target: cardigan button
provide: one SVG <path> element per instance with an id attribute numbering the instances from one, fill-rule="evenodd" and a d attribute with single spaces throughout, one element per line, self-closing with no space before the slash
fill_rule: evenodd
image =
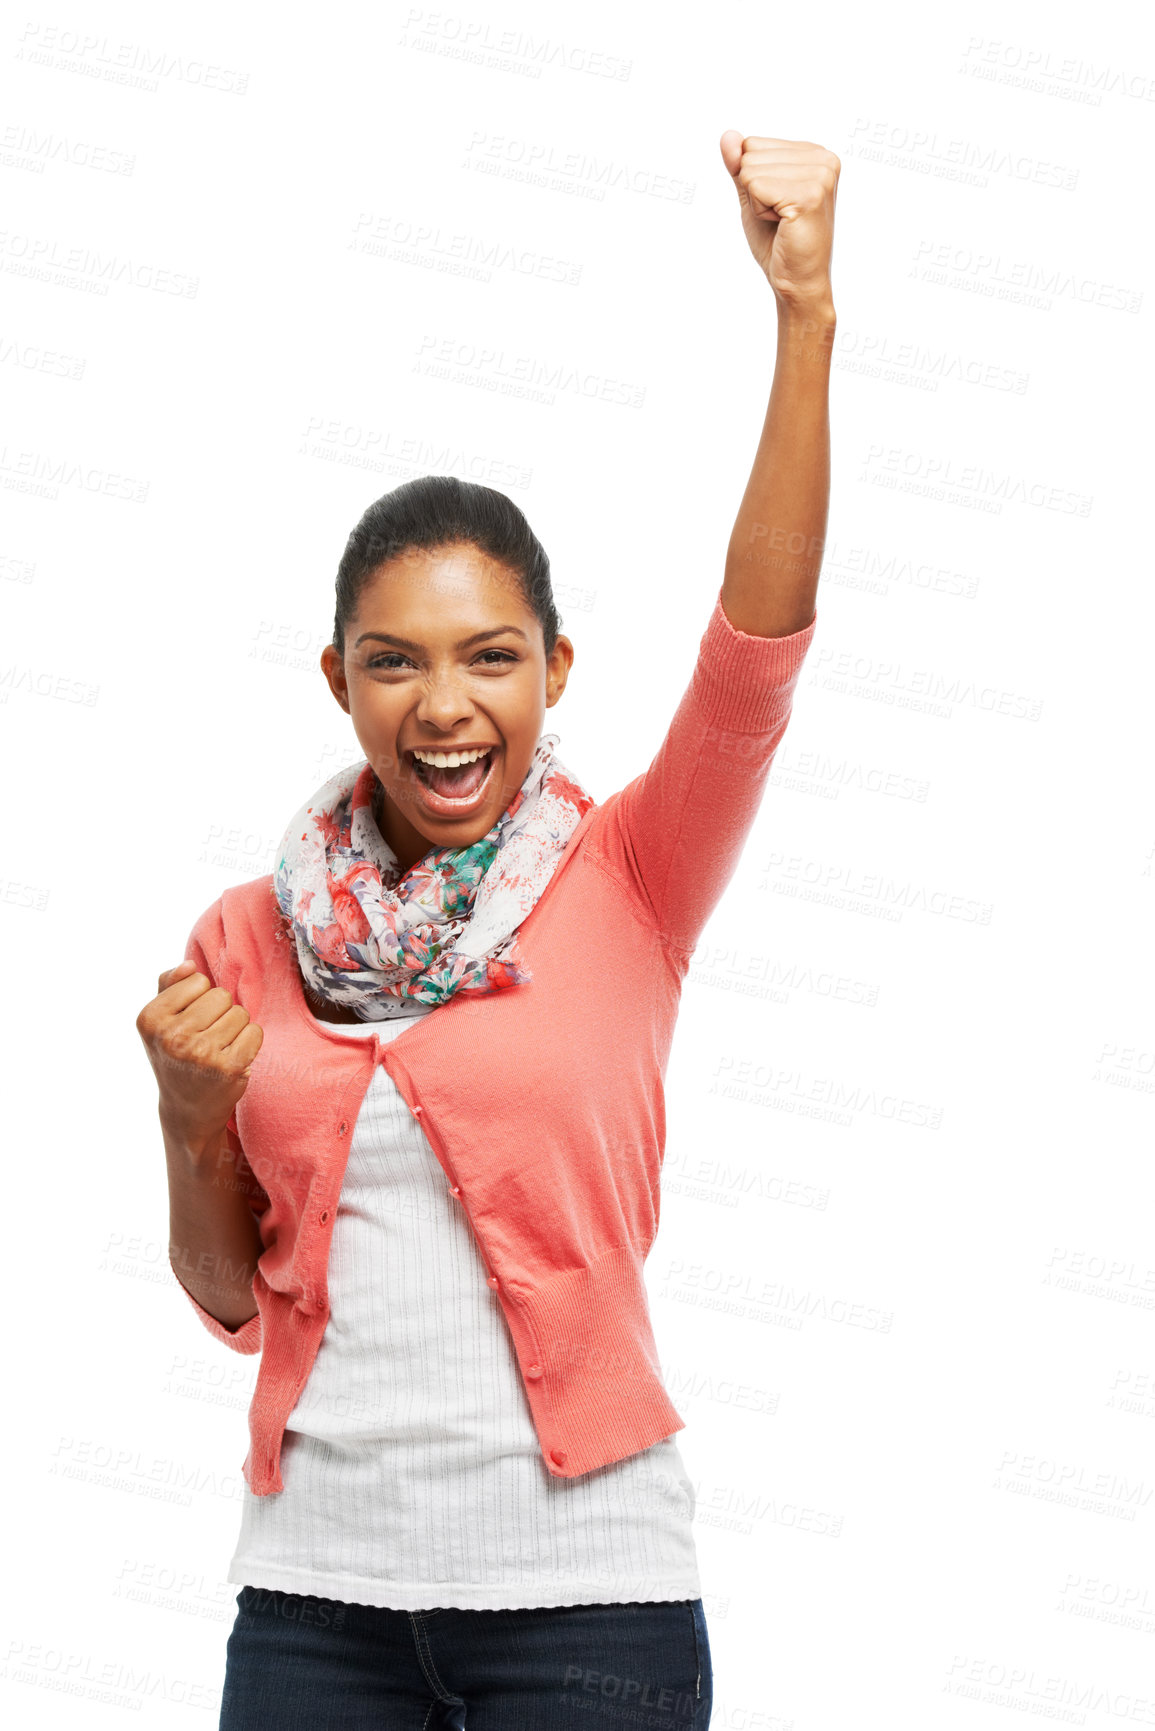
<path id="1" fill-rule="evenodd" d="M 534 1364 L 527 1367 L 526 1376 L 532 1379 L 539 1379 L 543 1374 L 541 1365 Z"/>
<path id="2" fill-rule="evenodd" d="M 550 1451 L 550 1458 L 553 1463 L 560 1467 L 564 1466 L 567 1458 L 565 1451 L 555 1449 Z"/>
<path id="3" fill-rule="evenodd" d="M 499 1283 L 496 1275 L 491 1275 L 487 1277 L 487 1284 L 492 1288 L 496 1289 Z"/>
<path id="4" fill-rule="evenodd" d="M 461 1187 L 455 1184 L 450 1186 L 450 1193 L 456 1197 L 460 1197 L 461 1193 Z"/>
<path id="5" fill-rule="evenodd" d="M 423 1111 L 423 1107 L 419 1104 L 413 1106 L 411 1109 L 414 1118 L 419 1118 Z"/>

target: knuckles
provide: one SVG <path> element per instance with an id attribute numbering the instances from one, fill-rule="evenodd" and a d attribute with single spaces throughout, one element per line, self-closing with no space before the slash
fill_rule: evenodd
<path id="1" fill-rule="evenodd" d="M 763 179 L 773 175 L 773 162 L 746 160 L 758 155 L 760 150 L 787 142 L 771 139 L 749 138 L 743 142 L 743 158 L 736 177 L 743 187 L 749 190 L 755 178 Z M 836 153 L 810 142 L 801 142 L 794 147 L 814 154 L 813 170 L 816 181 L 828 190 L 837 184 L 842 165 L 841 160 Z"/>

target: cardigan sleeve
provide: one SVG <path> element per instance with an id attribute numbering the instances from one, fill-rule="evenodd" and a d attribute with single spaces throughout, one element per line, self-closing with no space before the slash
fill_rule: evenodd
<path id="1" fill-rule="evenodd" d="M 214 985 L 222 984 L 224 940 L 221 900 L 217 900 L 195 923 L 186 947 L 185 958 L 193 960 L 198 970 L 206 975 Z M 207 1311 L 190 1292 L 173 1267 L 173 1274 L 201 1323 L 216 1338 L 243 1355 L 260 1352 L 262 1345 L 262 1317 L 259 1311 L 236 1329 L 230 1329 Z M 251 1198 L 250 1209 L 258 1219 L 270 1202 L 248 1163 L 240 1141 L 234 1112 L 227 1125 L 226 1135 L 238 1178 L 243 1180 Z"/>
<path id="2" fill-rule="evenodd" d="M 720 590 L 702 638 L 693 674 L 662 742 L 648 769 L 606 802 L 609 811 L 598 842 L 603 859 L 671 948 L 690 953 L 732 876 L 759 809 L 773 760 L 790 718 L 795 687 L 816 628 L 817 612 L 803 629 L 778 637 L 752 636 L 734 627 L 723 611 Z"/>

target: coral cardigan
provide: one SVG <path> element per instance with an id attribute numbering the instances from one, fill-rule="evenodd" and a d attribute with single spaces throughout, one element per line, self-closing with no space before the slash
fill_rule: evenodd
<path id="1" fill-rule="evenodd" d="M 272 874 L 227 889 L 196 921 L 185 953 L 246 1008 L 265 1036 L 229 1131 L 238 1171 L 251 1186 L 262 1246 L 252 1285 L 258 1313 L 234 1331 L 222 1325 L 182 1286 L 207 1330 L 238 1352 L 262 1354 L 248 1417 L 250 1444 L 241 1472 L 256 1496 L 281 1491 L 280 1452 L 286 1421 L 304 1388 L 326 1326 L 329 1245 L 354 1125 L 377 1064 L 383 1064 L 426 1135 L 471 1228 L 508 1326 L 546 1469 L 555 1477 L 572 1478 L 622 1459 L 685 1427 L 663 1385 L 642 1270 L 656 1234 L 665 1137 L 664 1080 L 684 976 L 700 933 L 730 880 L 753 824 L 818 617 L 796 633 L 763 639 L 732 627 L 718 593 L 689 684 L 648 770 L 583 815 L 538 903 L 519 928 L 521 952 L 533 979 L 500 993 L 452 998 L 390 1041 L 348 1039 L 311 1016 L 295 951 L 273 896 Z M 607 969 L 615 982 L 616 1015 L 602 1013 Z"/>

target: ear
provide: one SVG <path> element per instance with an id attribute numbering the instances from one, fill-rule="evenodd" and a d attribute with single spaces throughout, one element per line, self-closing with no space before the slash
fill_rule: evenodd
<path id="1" fill-rule="evenodd" d="M 574 658 L 574 647 L 571 640 L 563 634 L 559 634 L 552 654 L 547 663 L 546 680 L 546 707 L 551 707 L 559 700 L 564 691 Z"/>
<path id="2" fill-rule="evenodd" d="M 321 667 L 335 699 L 346 714 L 351 714 L 343 659 L 335 645 L 329 643 L 322 651 L 320 659 Z"/>

